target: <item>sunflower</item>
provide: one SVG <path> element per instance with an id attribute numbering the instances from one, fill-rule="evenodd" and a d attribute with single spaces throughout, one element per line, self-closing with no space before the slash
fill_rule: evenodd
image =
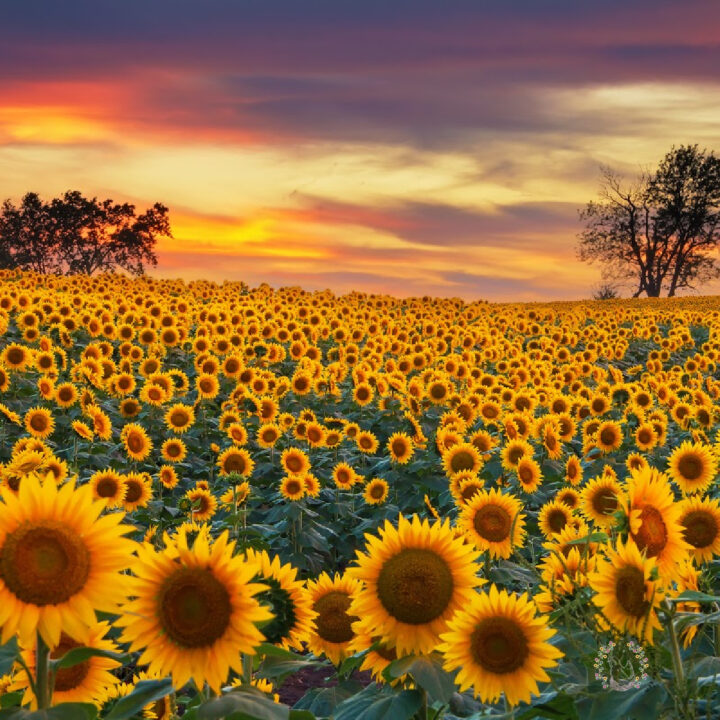
<path id="1" fill-rule="evenodd" d="M 374 397 L 374 392 L 371 386 L 367 382 L 362 382 L 355 386 L 353 393 L 353 399 L 356 404 L 363 407 L 371 403 Z"/>
<path id="2" fill-rule="evenodd" d="M 217 464 L 220 469 L 220 475 L 224 476 L 232 473 L 236 473 L 245 477 L 250 477 L 254 469 L 255 464 L 247 450 L 235 447 L 231 447 L 223 451 L 218 457 Z"/>
<path id="3" fill-rule="evenodd" d="M 572 454 L 565 463 L 565 478 L 568 483 L 573 486 L 577 486 L 582 482 L 583 476 L 583 469 L 578 457 Z"/>
<path id="4" fill-rule="evenodd" d="M 684 500 L 680 504 L 680 512 L 678 520 L 682 528 L 684 540 L 691 546 L 690 551 L 698 563 L 711 562 L 714 556 L 720 554 L 720 500 L 707 498 L 701 499 L 697 496 L 693 496 Z"/>
<path id="5" fill-rule="evenodd" d="M 177 486 L 179 479 L 176 471 L 174 467 L 170 465 L 161 465 L 158 471 L 158 478 L 163 486 L 164 488 L 172 489 Z"/>
<path id="6" fill-rule="evenodd" d="M 217 501 L 213 494 L 208 490 L 203 488 L 195 488 L 188 491 L 184 496 L 191 502 L 191 515 L 194 520 L 200 522 L 204 522 L 210 519 L 215 513 L 217 509 Z"/>
<path id="7" fill-rule="evenodd" d="M 118 473 L 112 470 L 101 470 L 96 472 L 90 477 L 89 484 L 92 490 L 94 499 L 103 500 L 109 508 L 114 508 L 122 506 L 126 495 L 126 483 L 123 477 Z"/>
<path id="8" fill-rule="evenodd" d="M 39 379 L 37 383 L 38 391 L 42 397 L 46 400 L 51 400 L 54 398 L 55 388 L 54 381 L 48 377 L 44 376 Z"/>
<path id="9" fill-rule="evenodd" d="M 249 482 L 245 481 L 228 488 L 228 490 L 222 495 L 220 499 L 223 504 L 236 508 L 246 502 L 250 494 L 250 487 Z"/>
<path id="10" fill-rule="evenodd" d="M 348 464 L 344 462 L 336 464 L 333 470 L 332 477 L 337 487 L 341 489 L 348 489 L 358 482 L 359 477 L 353 468 Z"/>
<path id="11" fill-rule="evenodd" d="M 306 395 L 312 391 L 312 379 L 305 371 L 297 371 L 293 376 L 291 380 L 291 389 L 295 395 Z"/>
<path id="12" fill-rule="evenodd" d="M 24 371 L 31 361 L 31 354 L 28 348 L 16 343 L 12 343 L 7 345 L 0 355 L 0 364 L 4 366 L 8 370 L 21 372 Z"/>
<path id="13" fill-rule="evenodd" d="M 365 502 L 370 505 L 378 505 L 383 503 L 387 498 L 389 487 L 387 482 L 381 478 L 375 478 L 369 482 L 365 488 L 363 495 Z"/>
<path id="14" fill-rule="evenodd" d="M 492 585 L 488 593 L 475 594 L 471 601 L 450 620 L 447 631 L 441 635 L 442 643 L 438 649 L 444 654 L 444 668 L 449 671 L 459 668 L 456 680 L 461 692 L 472 687 L 474 695 L 484 702 L 496 702 L 503 692 L 509 705 L 530 701 L 531 695 L 539 692 L 538 681 L 550 682 L 545 669 L 555 666 L 563 653 L 547 641 L 554 637 L 546 617 L 537 616 L 535 606 L 526 594 L 520 595 L 510 594 Z"/>
<path id="15" fill-rule="evenodd" d="M 375 435 L 369 431 L 360 431 L 357 436 L 356 441 L 357 446 L 361 452 L 368 454 L 374 454 L 378 447 L 378 441 Z"/>
<path id="16" fill-rule="evenodd" d="M 646 451 L 651 450 L 657 443 L 657 436 L 654 428 L 651 423 L 643 423 L 639 425 L 634 434 L 635 442 L 639 450 Z"/>
<path id="17" fill-rule="evenodd" d="M 717 461 L 709 447 L 701 444 L 685 441 L 671 453 L 668 459 L 669 472 L 670 476 L 684 494 L 701 493 L 707 488 L 716 476 L 718 468 Z"/>
<path id="18" fill-rule="evenodd" d="M 615 478 L 604 474 L 590 481 L 581 491 L 581 497 L 580 512 L 589 520 L 602 527 L 612 527 L 616 521 L 613 514 L 619 509 L 619 504 L 623 489 Z"/>
<path id="19" fill-rule="evenodd" d="M 195 414 L 193 406 L 179 403 L 176 403 L 169 408 L 165 414 L 164 418 L 166 426 L 177 434 L 181 434 L 187 431 L 195 422 Z"/>
<path id="20" fill-rule="evenodd" d="M 517 464 L 516 468 L 517 476 L 520 485 L 524 492 L 529 493 L 535 492 L 542 482 L 542 472 L 539 463 L 530 457 L 522 457 Z"/>
<path id="21" fill-rule="evenodd" d="M 92 441 L 94 437 L 94 431 L 85 423 L 76 419 L 75 421 L 72 421 L 71 426 L 73 430 L 77 435 L 86 440 Z"/>
<path id="22" fill-rule="evenodd" d="M 541 531 L 547 538 L 551 538 L 556 534 L 562 531 L 565 526 L 570 524 L 572 517 L 572 511 L 566 504 L 556 498 L 542 506 L 538 516 L 538 524 Z"/>
<path id="23" fill-rule="evenodd" d="M 512 495 L 502 493 L 495 488 L 489 491 L 479 491 L 462 507 L 457 525 L 465 532 L 465 536 L 481 551 L 489 551 L 493 558 L 509 558 L 514 548 L 522 546 L 525 533 L 524 528 L 525 516 L 521 513 L 522 503 Z"/>
<path id="24" fill-rule="evenodd" d="M 247 429 L 239 422 L 233 422 L 226 427 L 225 431 L 229 439 L 236 445 L 241 446 L 247 443 L 248 437 Z"/>
<path id="25" fill-rule="evenodd" d="M 198 393 L 198 397 L 204 399 L 213 399 L 218 395 L 220 386 L 218 379 L 214 374 L 206 373 L 201 373 L 196 379 L 196 388 Z"/>
<path id="26" fill-rule="evenodd" d="M 281 463 L 286 472 L 290 474 L 303 474 L 309 472 L 311 465 L 308 456 L 301 449 L 295 448 L 289 448 L 284 450 L 281 456 Z"/>
<path id="27" fill-rule="evenodd" d="M 77 402 L 78 398 L 78 393 L 74 384 L 68 382 L 60 384 L 56 387 L 54 399 L 57 405 L 62 408 L 69 408 Z"/>
<path id="28" fill-rule="evenodd" d="M 92 500 L 92 489 L 88 485 L 76 488 L 73 480 L 58 487 L 51 476 L 42 481 L 35 473 L 23 477 L 17 495 L 7 487 L 0 488 L 2 499 L 0 518 L 0 619 L 3 645 L 16 633 L 24 643 L 32 643 L 37 629 L 49 647 L 57 647 L 62 631 L 81 641 L 86 627 L 94 623 L 94 610 L 111 612 L 117 609 L 119 589 L 125 587 L 121 573 L 131 561 L 135 543 L 123 537 L 134 528 L 121 524 L 123 513 L 100 516 L 105 503 Z"/>
<path id="29" fill-rule="evenodd" d="M 462 478 L 459 483 L 458 497 L 456 499 L 457 505 L 461 507 L 471 500 L 476 494 L 484 489 L 484 481 L 476 476 L 468 473 L 459 473 L 460 477 Z"/>
<path id="30" fill-rule="evenodd" d="M 618 538 L 616 549 L 608 548 L 607 559 L 600 559 L 596 572 L 591 572 L 588 576 L 589 585 L 597 593 L 593 599 L 595 604 L 601 608 L 604 616 L 616 628 L 621 632 L 629 632 L 645 642 L 652 644 L 653 631 L 660 628 L 656 610 L 664 596 L 658 581 L 651 579 L 656 565 L 655 558 L 647 558 L 630 538 L 625 544 Z"/>
<path id="31" fill-rule="evenodd" d="M 105 440 L 110 440 L 112 433 L 112 424 L 107 414 L 95 404 L 92 404 L 87 407 L 86 412 L 93 422 L 93 429 L 100 439 Z"/>
<path id="32" fill-rule="evenodd" d="M 122 417 L 127 418 L 136 417 L 140 412 L 141 406 L 137 399 L 133 398 L 126 398 L 120 402 L 119 410 Z"/>
<path id="33" fill-rule="evenodd" d="M 165 549 L 159 552 L 147 544 L 141 547 L 133 564 L 132 600 L 124 605 L 122 613 L 116 624 L 124 629 L 121 640 L 130 644 L 130 651 L 142 651 L 138 664 L 149 664 L 149 671 L 162 677 L 171 674 L 176 688 L 182 687 L 192 678 L 198 688 L 207 683 L 215 692 L 219 692 L 231 669 L 242 674 L 241 653 L 252 656 L 264 637 L 255 623 L 271 620 L 273 615 L 253 597 L 266 588 L 252 581 L 258 570 L 257 565 L 233 554 L 235 543 L 228 541 L 228 531 L 223 532 L 213 543 L 206 529 L 201 529 L 191 549 L 188 545 L 186 532 L 180 530 L 175 537 L 165 536 Z"/>
<path id="34" fill-rule="evenodd" d="M 359 619 L 351 613 L 351 604 L 361 587 L 361 583 L 346 573 L 342 576 L 337 573 L 331 578 L 326 572 L 322 572 L 316 580 L 306 582 L 312 603 L 312 609 L 315 614 L 314 628 L 307 641 L 309 650 L 316 655 L 324 655 L 332 662 L 337 665 L 346 657 L 353 653 L 352 642 L 355 637 L 353 623 Z"/>
<path id="35" fill-rule="evenodd" d="M 501 457 L 502 467 L 509 471 L 516 469 L 520 460 L 525 457 L 532 458 L 533 454 L 533 448 L 528 442 L 522 439 L 519 439 L 510 441 L 506 444 L 501 453 Z"/>
<path id="36" fill-rule="evenodd" d="M 567 505 L 572 510 L 576 509 L 579 505 L 580 501 L 580 494 L 572 488 L 563 488 L 556 495 L 557 500 Z"/>
<path id="37" fill-rule="evenodd" d="M 640 550 L 645 552 L 648 558 L 657 558 L 657 566 L 661 576 L 669 576 L 674 566 L 691 547 L 683 538 L 683 531 L 679 521 L 680 507 L 674 500 L 672 489 L 665 475 L 653 469 L 632 473 L 627 482 L 627 497 L 623 502 L 623 508 L 628 518 L 630 535 Z"/>
<path id="38" fill-rule="evenodd" d="M 373 634 L 379 636 L 400 654 L 431 652 L 437 644 L 439 633 L 443 631 L 453 613 L 472 599 L 475 587 L 482 581 L 478 578 L 477 549 L 455 536 L 448 520 L 430 525 L 427 520 L 421 522 L 416 514 L 411 521 L 400 515 L 397 529 L 387 519 L 383 528 L 379 529 L 380 537 L 367 535 L 366 553 L 357 552 L 357 567 L 348 570 L 349 574 L 365 584 L 352 603 L 351 611 L 368 623 Z"/>
<path id="39" fill-rule="evenodd" d="M 288 500 L 295 501 L 302 499 L 306 493 L 306 487 L 302 477 L 295 475 L 290 475 L 283 478 L 280 484 L 280 492 L 283 497 Z"/>
<path id="40" fill-rule="evenodd" d="M 187 449 L 183 441 L 178 438 L 171 438 L 166 440 L 161 447 L 161 453 L 164 460 L 175 463 L 183 461 L 187 455 Z"/>
<path id="41" fill-rule="evenodd" d="M 138 461 L 142 461 L 148 457 L 152 449 L 152 442 L 149 437 L 146 430 L 140 425 L 136 423 L 129 423 L 123 427 L 121 434 L 121 439 L 123 442 L 128 456 L 132 459 Z"/>
<path id="42" fill-rule="evenodd" d="M 257 431 L 256 441 L 258 446 L 264 448 L 269 448 L 274 446 L 282 434 L 281 428 L 276 423 L 264 423 Z"/>
<path id="43" fill-rule="evenodd" d="M 476 447 L 470 443 L 459 443 L 442 453 L 442 461 L 444 470 L 449 477 L 461 472 L 466 472 L 475 473 L 479 471 L 482 465 L 480 454 Z"/>
<path id="44" fill-rule="evenodd" d="M 305 491 L 307 495 L 314 498 L 319 496 L 321 485 L 319 480 L 316 476 L 309 472 L 302 474 L 301 476 L 305 487 Z"/>
<path id="45" fill-rule="evenodd" d="M 261 628 L 266 641 L 284 648 L 302 650 L 312 630 L 315 613 L 312 609 L 313 601 L 304 583 L 297 579 L 297 569 L 289 564 L 282 564 L 278 555 L 271 558 L 265 550 L 258 551 L 251 548 L 244 551 L 248 561 L 256 565 L 259 569 L 254 581 L 264 584 L 268 589 L 257 596 L 258 601 L 272 608 L 274 615 L 273 621 Z"/>
<path id="46" fill-rule="evenodd" d="M 406 433 L 396 432 L 390 436 L 386 445 L 392 461 L 401 464 L 405 464 L 409 461 L 413 454 L 413 446 L 412 439 Z"/>
<path id="47" fill-rule="evenodd" d="M 133 511 L 139 507 L 145 507 L 152 496 L 152 490 L 151 483 L 145 476 L 145 474 L 134 473 L 130 473 L 124 476 L 126 491 L 123 504 L 124 509 L 128 512 Z"/>
<path id="48" fill-rule="evenodd" d="M 605 453 L 611 452 L 617 449 L 622 445 L 623 437 L 622 427 L 619 423 L 609 420 L 599 424 L 595 434 L 595 445 Z"/>
<path id="49" fill-rule="evenodd" d="M 45 408 L 36 407 L 27 411 L 24 418 L 24 424 L 27 431 L 34 437 L 43 439 L 49 437 L 52 433 L 55 427 L 54 419 L 51 412 Z"/>

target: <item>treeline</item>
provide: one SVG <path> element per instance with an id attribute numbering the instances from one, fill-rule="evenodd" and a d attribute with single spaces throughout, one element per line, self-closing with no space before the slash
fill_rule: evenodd
<path id="1" fill-rule="evenodd" d="M 9 199 L 3 203 L 0 212 L 0 267 L 35 271 L 41 273 L 70 274 L 89 274 L 122 270 L 134 275 L 144 274 L 146 266 L 157 266 L 155 247 L 158 237 L 172 237 L 167 207 L 158 202 L 140 215 L 133 204 L 86 198 L 78 191 L 69 191 L 60 197 L 47 202 L 42 200 L 37 193 L 27 193 L 17 207 Z"/>

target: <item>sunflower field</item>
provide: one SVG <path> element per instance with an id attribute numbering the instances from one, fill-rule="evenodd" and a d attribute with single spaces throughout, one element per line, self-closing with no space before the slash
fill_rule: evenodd
<path id="1" fill-rule="evenodd" d="M 0 270 L 0 720 L 184 719 L 189 720 L 350 720 L 720 718 L 720 297 L 513 305 L 324 292 L 117 276 L 44 276 Z"/>

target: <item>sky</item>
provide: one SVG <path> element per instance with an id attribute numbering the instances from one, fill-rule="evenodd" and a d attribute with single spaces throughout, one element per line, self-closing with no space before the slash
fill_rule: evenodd
<path id="1" fill-rule="evenodd" d="M 707 0 L 503 0 L 209 0 L 25 1 L 4 4 L 0 40 L 0 199 L 18 200 L 30 190 L 49 198 L 75 188 L 87 195 L 132 202 L 142 211 L 156 201 L 169 206 L 173 237 L 158 241 L 156 276 L 232 280 L 330 290 L 512 301 L 588 298 L 599 283 L 600 269 L 577 260 L 578 210 L 598 194 L 601 164 L 630 176 L 655 165 L 673 145 L 693 143 L 720 153 L 720 4 Z M 720 284 L 702 290 L 720 293 Z"/>

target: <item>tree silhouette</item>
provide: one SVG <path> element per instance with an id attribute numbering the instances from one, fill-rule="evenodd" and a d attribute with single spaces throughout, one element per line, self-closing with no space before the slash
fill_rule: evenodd
<path id="1" fill-rule="evenodd" d="M 117 204 L 110 199 L 102 200 L 85 198 L 79 191 L 68 191 L 61 197 L 46 203 L 35 193 L 27 193 L 17 207 L 8 200 L 3 203 L 0 213 L 0 267 L 14 267 L 44 273 L 85 273 L 106 272 L 121 269 L 135 275 L 143 274 L 147 265 L 157 265 L 154 249 L 158 237 L 171 236 L 167 206 L 157 203 L 140 215 L 136 215 L 135 206 L 129 203 Z"/>
<path id="2" fill-rule="evenodd" d="M 586 228 L 580 235 L 578 254 L 581 261 L 600 262 L 604 267 L 604 278 L 636 283 L 635 298 L 644 292 L 649 297 L 658 297 L 664 291 L 673 297 L 679 289 L 690 288 L 720 276 L 720 268 L 711 254 L 720 244 L 720 160 L 711 153 L 694 146 L 672 147 L 653 174 L 644 174 L 634 183 L 625 186 L 617 173 L 604 167 L 599 201 L 589 202 L 579 215 Z"/>

